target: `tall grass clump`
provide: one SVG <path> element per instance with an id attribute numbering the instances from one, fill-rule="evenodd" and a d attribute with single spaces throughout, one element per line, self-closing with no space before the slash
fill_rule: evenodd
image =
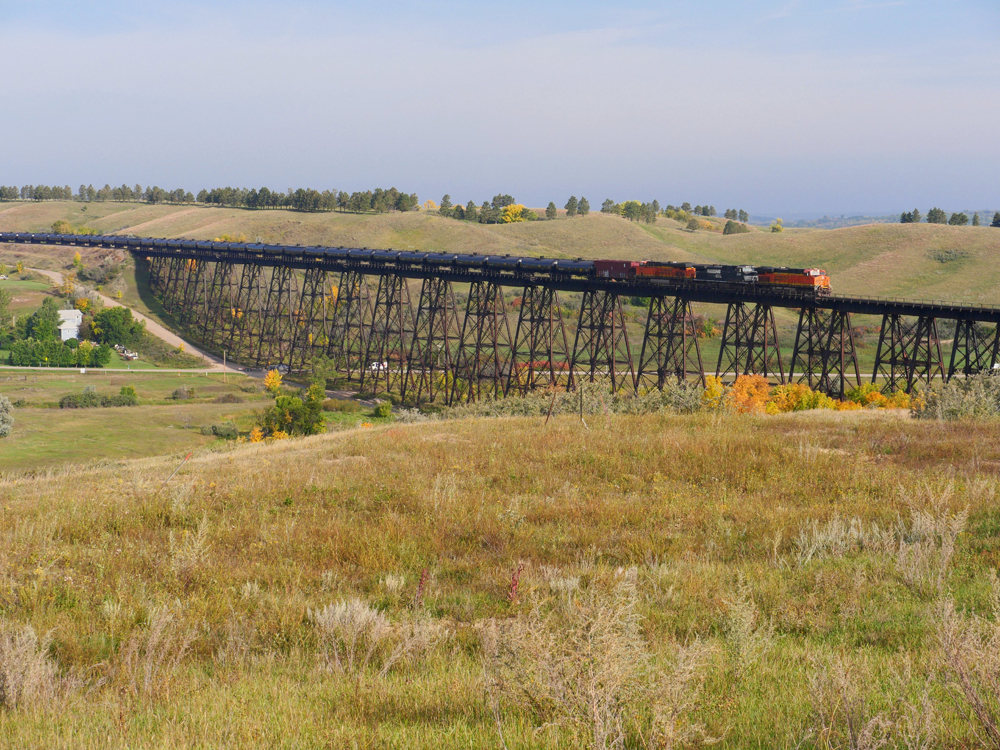
<path id="1" fill-rule="evenodd" d="M 920 418 L 948 420 L 965 419 L 991 419 L 1000 416 L 1000 375 L 989 372 L 982 372 L 964 379 L 953 379 L 946 384 L 937 386 L 927 391 L 924 397 L 925 403 L 921 408 L 913 410 L 914 415 Z"/>
<path id="2" fill-rule="evenodd" d="M 168 696 L 172 680 L 188 656 L 197 634 L 195 629 L 185 624 L 180 613 L 174 607 L 158 606 L 150 609 L 146 614 L 146 626 L 134 630 L 123 643 L 111 665 L 111 679 L 123 693 L 131 698 L 144 700 L 164 698 Z"/>
<path id="3" fill-rule="evenodd" d="M 675 748 L 703 737 L 706 729 L 693 717 L 705 676 L 709 650 L 698 640 L 687 646 L 674 644 L 666 657 L 653 651 L 642 633 L 635 568 L 628 571 L 610 586 L 596 580 L 587 589 L 536 601 L 526 614 L 498 623 L 492 639 L 486 638 L 488 692 L 508 711 L 527 711 L 538 725 L 580 748 L 620 748 L 637 745 Z"/>
<path id="4" fill-rule="evenodd" d="M 966 618 L 958 612 L 952 599 L 944 599 L 939 603 L 935 616 L 935 637 L 938 647 L 938 658 L 949 694 L 960 713 L 970 726 L 978 744 L 983 747 L 1000 748 L 1000 578 L 994 573 L 992 584 L 991 611 L 989 616 L 975 615 Z"/>
<path id="5" fill-rule="evenodd" d="M 7 627 L 0 633 L 0 708 L 10 710 L 51 700 L 56 694 L 60 685 L 57 666 L 49 659 L 48 651 L 51 641 L 49 635 L 40 639 L 29 624 L 21 628 Z"/>
<path id="6" fill-rule="evenodd" d="M 386 615 L 359 598 L 353 597 L 308 612 L 309 620 L 313 623 L 320 645 L 323 667 L 329 670 L 355 676 L 374 666 L 378 666 L 380 675 L 384 676 L 398 664 L 417 659 L 443 640 L 446 635 L 445 628 L 429 618 L 410 618 L 394 626 Z"/>

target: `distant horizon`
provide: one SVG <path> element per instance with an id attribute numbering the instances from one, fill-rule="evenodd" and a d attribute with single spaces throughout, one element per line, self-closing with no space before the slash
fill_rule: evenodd
<path id="1" fill-rule="evenodd" d="M 777 218 L 781 218 L 786 221 L 800 222 L 805 221 L 814 221 L 825 218 L 848 220 L 862 218 L 883 219 L 894 218 L 898 220 L 902 213 L 912 211 L 914 207 L 896 210 L 866 211 L 807 211 L 803 212 L 750 210 L 743 206 L 721 206 L 710 203 L 700 204 L 691 202 L 691 206 L 702 205 L 714 206 L 719 216 L 729 209 L 746 210 L 749 215 L 749 223 L 760 222 L 770 222 Z M 963 208 L 951 208 L 941 205 L 934 205 L 925 207 L 917 206 L 922 215 L 921 223 L 926 223 L 926 215 L 928 210 L 933 207 L 942 208 L 947 214 L 964 212 L 971 218 L 974 213 L 979 213 L 981 219 L 985 219 L 988 213 L 991 221 L 995 212 L 1000 211 L 1000 208 L 977 209 Z M 398 184 L 397 185 L 371 186 L 360 191 L 373 190 L 377 187 L 388 189 L 394 187 L 403 192 L 417 192 L 421 206 L 428 198 L 438 204 L 443 196 L 424 195 L 416 191 L 410 191 L 406 188 L 400 188 Z M 607 196 L 596 200 L 587 196 L 576 195 L 576 197 L 587 197 L 591 205 L 591 213 L 599 213 L 601 203 L 609 197 L 619 203 L 629 200 L 641 200 L 637 198 L 627 197 L 618 199 L 613 196 Z M 543 209 L 547 206 L 549 201 L 534 203 L 522 200 L 515 193 L 511 193 L 517 202 L 531 209 Z M 181 189 L 196 194 L 203 189 L 209 190 L 227 186 L 216 185 L 210 187 L 198 187 L 196 191 L 182 185 L 166 188 L 168 191 Z M 657 196 L 643 199 L 647 203 L 657 199 L 664 208 L 669 205 L 680 206 L 684 201 L 674 204 L 667 200 L 660 200 Z M 565 202 L 571 196 L 567 196 L 563 199 L 559 200 L 552 199 L 558 210 L 563 210 Z M 36 201 L 30 199 L 13 201 L 0 199 L 0 207 L 4 203 L 23 202 L 32 203 Z M 100 186 L 109 185 L 115 187 L 125 184 L 133 187 L 138 183 L 126 182 L 120 183 L 105 183 Z M 265 186 L 231 185 L 227 187 L 251 189 L 258 189 Z M 340 188 L 320 188 L 313 186 L 300 186 L 306 189 L 315 189 L 321 192 L 325 190 L 340 190 Z M 493 196 L 485 196 L 480 199 L 472 198 L 478 207 L 482 202 L 491 200 Z M 451 197 L 452 202 L 456 204 L 460 202 L 464 205 L 468 200 L 456 199 L 456 195 Z M 282 189 L 268 188 L 274 191 L 284 193 L 289 189 L 294 190 L 298 188 L 288 188 Z M 75 197 L 77 189 L 81 183 L 77 183 L 77 187 L 72 187 Z M 97 186 L 96 183 L 88 182 L 83 184 Z M 0 185 L 6 184 L 4 180 L 0 177 Z M 28 183 L 24 185 L 46 184 L 45 183 Z M 142 187 L 154 187 L 151 183 Z M 123 202 L 145 202 L 133 200 Z M 165 203 L 177 203 L 170 201 L 161 201 Z M 108 203 L 117 202 L 108 199 Z M 254 210 L 241 207 L 242 210 Z M 353 189 L 346 192 L 355 192 Z M 77 201 L 76 197 L 70 200 Z M 289 208 L 285 210 L 295 210 Z"/>

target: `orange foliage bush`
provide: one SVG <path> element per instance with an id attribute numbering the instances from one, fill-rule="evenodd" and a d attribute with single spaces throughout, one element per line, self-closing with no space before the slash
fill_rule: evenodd
<path id="1" fill-rule="evenodd" d="M 742 375 L 737 378 L 724 398 L 724 404 L 730 409 L 738 413 L 763 413 L 770 391 L 770 387 L 765 377 L 758 375 Z"/>

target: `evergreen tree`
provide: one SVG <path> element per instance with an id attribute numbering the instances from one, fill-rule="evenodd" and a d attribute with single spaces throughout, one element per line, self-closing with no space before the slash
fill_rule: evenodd
<path id="1" fill-rule="evenodd" d="M 949 219 L 947 224 L 954 226 L 963 226 L 967 225 L 969 221 L 968 216 L 964 213 L 953 213 Z"/>
<path id="2" fill-rule="evenodd" d="M 692 210 L 691 205 L 691 204 L 687 202 L 683 202 L 681 206 L 681 209 L 686 212 L 690 212 Z"/>
<path id="3" fill-rule="evenodd" d="M 946 213 L 941 209 L 937 207 L 934 207 L 928 211 L 927 222 L 934 224 L 944 224 L 948 223 L 948 218 Z"/>
<path id="4" fill-rule="evenodd" d="M 550 220 L 557 218 L 557 207 L 551 200 L 546 209 L 546 218 Z"/>
<path id="5" fill-rule="evenodd" d="M 566 213 L 567 217 L 573 218 L 577 213 L 578 203 L 576 196 L 571 196 L 566 205 L 565 204 Z"/>
<path id="6" fill-rule="evenodd" d="M 1000 228 L 1000 211 L 996 211 L 994 215 L 991 225 L 991 227 Z"/>
<path id="7" fill-rule="evenodd" d="M 590 210 L 590 206 L 589 202 L 585 197 L 581 197 L 578 203 L 577 207 L 577 211 L 580 216 L 586 216 Z"/>
<path id="8" fill-rule="evenodd" d="M 909 212 L 903 212 L 900 217 L 900 223 L 904 224 L 913 223 L 913 214 Z"/>
<path id="9" fill-rule="evenodd" d="M 913 223 L 920 223 L 922 216 L 919 209 L 915 208 L 912 213 Z"/>
<path id="10" fill-rule="evenodd" d="M 747 211 L 741 209 L 738 213 L 738 220 L 742 223 L 747 223 L 749 220 L 749 216 Z"/>
<path id="11" fill-rule="evenodd" d="M 439 209 L 439 213 L 444 216 L 450 216 L 452 212 L 453 205 L 450 198 L 450 194 L 446 194 L 442 197 Z"/>
<path id="12" fill-rule="evenodd" d="M 609 198 L 605 200 L 602 204 L 601 213 L 612 214 L 616 212 L 616 202 Z"/>
<path id="13" fill-rule="evenodd" d="M 469 221 L 477 221 L 477 208 L 475 204 L 472 200 L 469 200 L 465 208 L 465 219 Z"/>
<path id="14" fill-rule="evenodd" d="M 980 218 L 978 212 L 977 212 L 973 214 L 972 222 L 972 226 L 977 227 L 981 226 Z"/>

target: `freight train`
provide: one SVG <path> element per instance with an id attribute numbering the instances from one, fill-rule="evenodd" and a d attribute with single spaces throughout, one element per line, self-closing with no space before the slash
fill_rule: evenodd
<path id="1" fill-rule="evenodd" d="M 190 258 L 193 251 L 203 251 L 207 254 L 239 254 L 242 259 L 259 259 L 273 264 L 282 255 L 287 263 L 301 268 L 327 259 L 360 266 L 377 265 L 408 269 L 418 268 L 469 275 L 479 272 L 490 272 L 519 277 L 588 278 L 616 279 L 628 284 L 652 283 L 675 286 L 679 284 L 753 285 L 805 295 L 823 296 L 830 293 L 830 278 L 823 269 L 742 265 L 696 264 L 681 262 L 563 259 L 496 255 L 301 246 L 178 239 L 141 238 L 118 235 L 85 235 L 0 233 L 0 242 L 11 243 L 66 245 L 118 248 L 168 257 L 172 254 Z"/>
<path id="2" fill-rule="evenodd" d="M 593 262 L 595 277 L 602 278 L 652 280 L 658 279 L 687 280 L 726 283 L 753 284 L 771 287 L 788 287 L 801 291 L 810 291 L 815 294 L 829 294 L 831 280 L 824 269 L 742 265 L 696 264 L 680 262 L 597 260 Z"/>

